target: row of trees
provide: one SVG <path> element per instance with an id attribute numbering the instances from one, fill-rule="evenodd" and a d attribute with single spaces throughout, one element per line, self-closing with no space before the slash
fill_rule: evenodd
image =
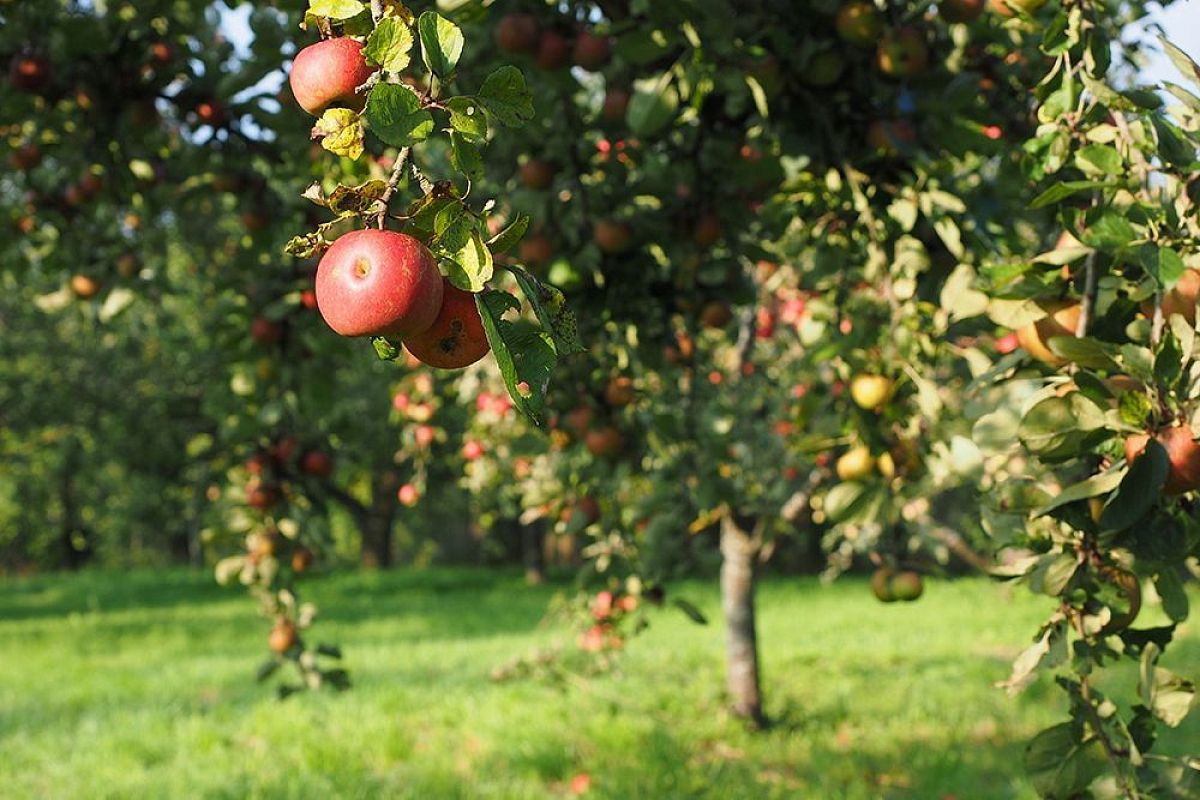
<path id="1" fill-rule="evenodd" d="M 3 360 L 27 405 L 3 404 L 6 448 L 25 453 L 17 553 L 45 534 L 29 499 L 52 492 L 63 546 L 76 553 L 88 534 L 69 484 L 92 463 L 119 465 L 150 485 L 179 488 L 180 519 L 207 518 L 209 536 L 181 527 L 180 546 L 235 550 L 218 569 L 253 586 L 276 623 L 269 645 L 296 663 L 309 686 L 347 677 L 318 663 L 337 649 L 303 642 L 314 611 L 297 600 L 295 579 L 333 552 L 351 519 L 369 562 L 390 564 L 396 520 L 418 518 L 446 528 L 438 493 L 468 489 L 473 518 L 496 530 L 519 519 L 532 566 L 544 534 L 582 539 L 593 597 L 588 649 L 618 645 L 626 608 L 655 599 L 678 573 L 720 560 L 732 706 L 755 723 L 765 720 L 753 608 L 757 569 L 796 533 L 823 548 L 831 575 L 869 558 L 881 597 L 920 595 L 919 577 L 973 544 L 999 554 L 997 573 L 1027 580 L 1054 608 L 1007 682 L 1014 691 L 1050 670 L 1070 699 L 1070 719 L 1034 739 L 1027 760 L 1036 787 L 1047 796 L 1073 796 L 1100 779 L 1127 796 L 1183 792 L 1194 769 L 1152 753 L 1155 725 L 1181 722 L 1193 687 L 1158 663 L 1188 605 L 1182 579 L 1198 539 L 1187 496 L 1200 482 L 1191 432 L 1194 369 L 1196 89 L 1169 85 L 1174 104 L 1115 79 L 1138 51 L 1121 34 L 1142 4 L 813 3 L 804 29 L 774 24 L 791 4 L 717 9 L 712 3 L 453 4 L 415 15 L 399 3 L 313 0 L 303 13 L 255 9 L 250 55 L 202 46 L 217 22 L 206 2 L 122 4 L 106 13 L 68 3 L 48 29 L 45 9 L 1 7 L 13 72 L 2 99 L 22 120 L 7 131 L 16 162 L 2 194 L 21 243 L 5 251 L 4 280 L 26 300 L 27 329 L 52 322 L 63 349 L 5 337 L 20 357 Z M 154 363 L 156 410 L 173 440 L 127 453 L 96 452 L 100 428 L 80 419 L 77 398 L 46 406 L 24 379 L 44 363 L 111 381 L 114 410 L 139 359 Z M 367 321 L 350 276 L 379 281 L 418 250 L 375 232 L 376 249 L 346 257 L 354 228 L 419 239 L 448 284 L 414 291 L 401 315 Z M 1095 674 L 1126 657 L 1140 661 L 1140 685 L 1109 699 L 1096 690 Z M 294 38 L 304 49 L 289 72 L 297 101 L 258 90 Z M 462 341 L 481 343 L 480 326 L 494 355 L 460 372 L 430 371 L 409 357 L 456 367 Z M 1169 624 L 1131 628 L 1149 584 L 1160 599 Z M 92 362 L 76 327 L 130 347 Z M 477 305 L 446 313 L 446 328 L 423 345 L 455 292 L 476 293 Z M 373 348 L 336 338 L 320 320 L 345 333 L 376 335 Z M 1171 51 L 1186 79 L 1200 74 L 1186 55 Z M 54 431 L 76 445 L 38 446 Z"/>

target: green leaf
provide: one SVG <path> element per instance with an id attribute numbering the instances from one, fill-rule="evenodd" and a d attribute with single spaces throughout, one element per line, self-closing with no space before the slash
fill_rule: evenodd
<path id="1" fill-rule="evenodd" d="M 512 66 L 504 66 L 489 74 L 478 94 L 479 103 L 503 125 L 510 127 L 519 127 L 534 116 L 532 93 L 526 85 L 524 77 L 518 69 Z"/>
<path id="2" fill-rule="evenodd" d="M 524 235 L 530 225 L 530 216 L 519 213 L 515 219 L 487 242 L 489 249 L 495 254 L 501 254 L 506 252 L 516 245 Z"/>
<path id="3" fill-rule="evenodd" d="M 487 281 L 491 279 L 493 272 L 493 259 L 491 254 L 477 229 L 472 229 L 467 240 L 459 250 L 451 254 L 452 264 L 447 277 L 453 285 L 465 291 L 477 293 L 483 290 Z"/>
<path id="4" fill-rule="evenodd" d="M 326 110 L 314 126 L 314 138 L 320 138 L 322 147 L 334 154 L 356 160 L 362 155 L 364 148 L 364 132 L 360 115 L 352 110 L 343 108 L 332 108 Z"/>
<path id="5" fill-rule="evenodd" d="M 448 100 L 445 104 L 449 113 L 450 123 L 454 131 L 470 141 L 481 142 L 486 139 L 488 130 L 486 115 L 480 104 L 476 99 L 469 97 L 455 97 Z"/>
<path id="6" fill-rule="evenodd" d="M 1093 144 L 1081 148 L 1076 154 L 1076 162 L 1080 169 L 1086 173 L 1097 174 L 1117 175 L 1121 173 L 1123 166 L 1123 161 L 1116 148 L 1102 144 Z"/>
<path id="7" fill-rule="evenodd" d="M 433 11 L 426 11 L 419 17 L 417 25 L 422 45 L 424 62 L 429 70 L 444 80 L 452 73 L 462 53 L 465 38 L 458 26 Z"/>
<path id="8" fill-rule="evenodd" d="M 1047 339 L 1048 348 L 1057 355 L 1083 367 L 1094 369 L 1117 370 L 1118 366 L 1114 360 L 1117 350 L 1115 346 L 1090 337 L 1054 336 Z"/>
<path id="9" fill-rule="evenodd" d="M 1081 232 L 1084 243 L 1090 246 L 1105 250 L 1115 250 L 1125 248 L 1135 240 L 1139 238 L 1139 234 L 1121 212 L 1111 209 L 1106 209 L 1094 223 Z"/>
<path id="10" fill-rule="evenodd" d="M 1118 410 L 1121 421 L 1136 428 L 1147 428 L 1153 408 L 1150 399 L 1145 393 L 1138 391 L 1126 391 L 1118 398 Z"/>
<path id="11" fill-rule="evenodd" d="M 1185 263 L 1176 251 L 1168 247 L 1159 247 L 1155 250 L 1151 244 L 1148 255 L 1140 257 L 1139 261 L 1161 289 L 1168 290 L 1174 286 L 1186 270 Z"/>
<path id="12" fill-rule="evenodd" d="M 352 18 L 366 11 L 367 6 L 359 0 L 310 0 L 309 7 L 310 13 L 320 17 L 325 17 L 335 20 L 343 20 Z"/>
<path id="13" fill-rule="evenodd" d="M 1179 343 L 1172 330 L 1168 328 L 1164 333 L 1159 352 L 1155 359 L 1154 370 L 1155 378 L 1159 385 L 1166 388 L 1172 387 L 1179 379 L 1183 372 L 1183 355 Z"/>
<path id="14" fill-rule="evenodd" d="M 552 339 L 547 333 L 503 319 L 503 315 L 510 310 L 519 309 L 519 301 L 507 292 L 489 290 L 476 295 L 476 301 L 487 336 L 502 377 L 516 408 L 535 424 L 541 426 L 549 379 L 558 360 Z"/>
<path id="15" fill-rule="evenodd" d="M 1200 67 L 1182 50 L 1163 37 L 1159 37 L 1159 41 L 1170 60 L 1184 77 L 1200 87 Z"/>
<path id="16" fill-rule="evenodd" d="M 1167 477 L 1168 461 L 1166 450 L 1152 437 L 1143 453 L 1136 458 L 1118 487 L 1117 492 L 1110 500 L 1103 511 L 1100 522 L 1101 527 L 1106 530 L 1124 530 L 1139 520 L 1154 504 Z"/>
<path id="17" fill-rule="evenodd" d="M 664 73 L 660 76 L 634 82 L 634 92 L 629 103 L 626 116 L 628 125 L 633 133 L 644 136 L 654 135 L 670 124 L 674 118 L 679 105 L 679 93 L 669 79 L 671 73 Z"/>
<path id="18" fill-rule="evenodd" d="M 1182 132 L 1170 122 L 1158 115 L 1153 115 L 1152 123 L 1157 135 L 1158 143 L 1157 149 L 1159 154 L 1166 163 L 1179 167 L 1190 167 L 1196 160 L 1196 151 L 1194 146 L 1187 140 Z"/>
<path id="19" fill-rule="evenodd" d="M 1041 796 L 1051 798 L 1070 798 L 1083 792 L 1104 771 L 1105 761 L 1102 747 L 1097 739 L 1083 741 L 1073 723 L 1063 723 L 1042 731 L 1027 745 L 1025 753 L 1025 766 L 1034 788 Z"/>
<path id="20" fill-rule="evenodd" d="M 451 145 L 451 163 L 452 167 L 467 177 L 473 179 L 478 178 L 483 172 L 483 163 L 482 156 L 476 144 L 455 130 L 450 133 Z"/>
<path id="21" fill-rule="evenodd" d="M 1164 82 L 1163 87 L 1171 94 L 1183 103 L 1187 108 L 1193 112 L 1200 112 L 1200 98 L 1183 87 L 1170 82 Z"/>
<path id="22" fill-rule="evenodd" d="M 1173 568 L 1167 567 L 1154 576 L 1154 585 L 1162 601 L 1163 612 L 1174 622 L 1182 622 L 1187 618 L 1189 611 L 1189 601 L 1184 586 L 1177 573 Z"/>
<path id="23" fill-rule="evenodd" d="M 704 614 L 692 603 L 682 598 L 673 598 L 671 603 L 678 608 L 693 622 L 700 625 L 707 625 L 708 621 Z"/>
<path id="24" fill-rule="evenodd" d="M 1127 471 L 1123 469 L 1116 469 L 1090 477 L 1065 489 L 1049 503 L 1034 511 L 1033 517 L 1042 516 L 1057 508 L 1070 503 L 1108 493 L 1118 486 Z"/>
<path id="25" fill-rule="evenodd" d="M 1177 727 L 1188 714 L 1196 692 L 1194 683 L 1161 667 L 1155 667 L 1153 671 L 1153 701 L 1151 706 L 1154 716 L 1170 727 Z"/>
<path id="26" fill-rule="evenodd" d="M 475 227 L 475 220 L 463 203 L 459 202 L 453 202 L 442 207 L 435 217 L 434 231 L 438 239 L 437 246 L 450 254 L 458 253 L 471 241 L 471 234 Z M 464 286 L 459 286 L 469 291 L 477 291 L 480 289 L 468 289 Z"/>
<path id="27" fill-rule="evenodd" d="M 368 39 L 362 53 L 368 62 L 381 66 L 385 71 L 398 73 L 409 65 L 411 58 L 411 50 L 414 44 L 412 29 L 400 19 L 393 17 L 387 17 L 382 20 Z"/>
<path id="28" fill-rule="evenodd" d="M 1114 184 L 1104 181 L 1090 180 L 1076 180 L 1056 183 L 1036 197 L 1030 204 L 1030 209 L 1039 209 L 1056 203 L 1079 192 L 1095 189 L 1113 188 Z"/>
<path id="29" fill-rule="evenodd" d="M 372 344 L 379 359 L 385 361 L 394 361 L 400 357 L 401 353 L 401 348 L 399 343 L 394 343 L 387 338 L 380 336 L 376 336 L 371 339 Z"/>
<path id="30" fill-rule="evenodd" d="M 422 107 L 420 98 L 406 86 L 382 83 L 375 86 L 370 95 L 365 111 L 368 124 L 375 135 L 388 144 L 398 147 L 408 147 L 426 139 L 433 130 L 434 122 L 430 113 Z"/>
<path id="31" fill-rule="evenodd" d="M 574 314 L 567 305 L 563 293 L 557 288 L 541 282 L 526 270 L 513 266 L 510 270 L 543 327 L 552 334 L 559 356 L 566 356 L 585 350 L 578 338 L 577 322 Z"/>

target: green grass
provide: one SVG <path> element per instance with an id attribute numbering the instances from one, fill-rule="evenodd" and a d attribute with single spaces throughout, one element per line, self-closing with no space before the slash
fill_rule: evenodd
<path id="1" fill-rule="evenodd" d="M 487 676 L 496 665 L 570 635 L 563 628 L 537 625 L 555 588 L 526 589 L 516 573 L 473 570 L 337 575 L 312 581 L 308 594 L 322 606 L 320 636 L 343 643 L 355 686 L 349 694 L 311 693 L 280 702 L 250 677 L 264 653 L 267 624 L 238 590 L 217 588 L 208 574 L 181 572 L 50 576 L 0 583 L 0 796 L 7 798 L 305 797 L 506 798 L 565 797 L 570 777 L 584 771 L 592 776 L 591 798 L 1031 798 L 1019 758 L 1024 741 L 1063 713 L 1058 691 L 1045 678 L 1016 700 L 992 688 L 1049 607 L 1046 599 L 978 579 L 933 584 L 917 604 L 881 606 L 856 579 L 823 588 L 811 579 L 771 579 L 761 591 L 760 620 L 768 710 L 776 724 L 766 733 L 750 733 L 724 711 L 721 626 L 696 627 L 677 612 L 656 612 L 650 631 L 630 643 L 617 671 L 556 686 L 540 681 L 491 682 Z M 1200 633 L 1190 625 L 1168 662 L 1193 677 L 1200 659 Z M 717 619 L 714 587 L 698 582 L 677 589 Z M 1164 742 L 1169 750 L 1200 739 L 1194 719 Z"/>

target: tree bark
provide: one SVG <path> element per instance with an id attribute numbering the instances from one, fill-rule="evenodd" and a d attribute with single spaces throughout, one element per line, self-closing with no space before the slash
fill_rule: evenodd
<path id="1" fill-rule="evenodd" d="M 539 585 L 545 582 L 545 563 L 543 550 L 545 534 L 545 520 L 537 520 L 527 525 L 521 525 L 520 533 L 526 583 L 530 585 Z"/>
<path id="2" fill-rule="evenodd" d="M 755 566 L 760 545 L 757 534 L 752 536 L 737 523 L 731 515 L 726 515 L 721 521 L 720 544 L 723 559 L 720 578 L 723 614 L 725 619 L 727 650 L 727 684 L 734 713 L 760 727 L 766 722 L 762 707 L 755 614 Z"/>
<path id="3" fill-rule="evenodd" d="M 396 495 L 398 480 L 388 471 L 378 477 L 372 488 L 372 500 L 370 506 L 364 508 L 356 515 L 361 534 L 361 563 L 363 567 L 383 569 L 392 566 L 394 559 L 394 547 L 393 526 L 397 502 Z"/>

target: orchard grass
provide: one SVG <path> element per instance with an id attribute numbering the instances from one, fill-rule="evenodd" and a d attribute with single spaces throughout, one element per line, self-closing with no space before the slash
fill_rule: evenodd
<path id="1" fill-rule="evenodd" d="M 765 733 L 751 733 L 723 710 L 723 641 L 714 582 L 693 581 L 675 590 L 698 604 L 713 624 L 700 628 L 672 609 L 654 613 L 650 630 L 630 643 L 616 671 L 558 683 L 534 679 L 494 683 L 490 671 L 514 657 L 574 636 L 559 623 L 539 626 L 549 600 L 569 584 L 528 589 L 512 570 L 439 569 L 336 575 L 310 580 L 309 594 L 323 609 L 316 637 L 342 643 L 355 686 L 348 694 L 316 693 L 275 701 L 271 687 L 253 682 L 270 627 L 240 590 L 215 587 L 209 573 L 181 571 L 56 575 L 0 581 L 0 796 L 7 798 L 194 797 L 533 798 L 570 796 L 570 780 L 580 772 L 591 775 L 590 798 L 1033 798 L 1021 768 L 1021 747 L 1036 731 L 1063 718 L 1061 693 L 1045 677 L 1015 700 L 992 687 L 1053 603 L 1022 588 L 978 579 L 930 583 L 919 603 L 880 605 L 860 578 L 822 587 L 812 578 L 771 578 L 762 586 L 759 609 L 767 708 L 775 724 Z M 1166 664 L 1194 678 L 1200 661 L 1200 631 L 1190 622 Z M 1200 720 L 1194 715 L 1162 741 L 1174 753 L 1200 738 Z M 1104 680 L 1132 685 L 1132 673 L 1124 668 Z M 1153 606 L 1144 611 L 1139 626 L 1157 618 Z"/>

